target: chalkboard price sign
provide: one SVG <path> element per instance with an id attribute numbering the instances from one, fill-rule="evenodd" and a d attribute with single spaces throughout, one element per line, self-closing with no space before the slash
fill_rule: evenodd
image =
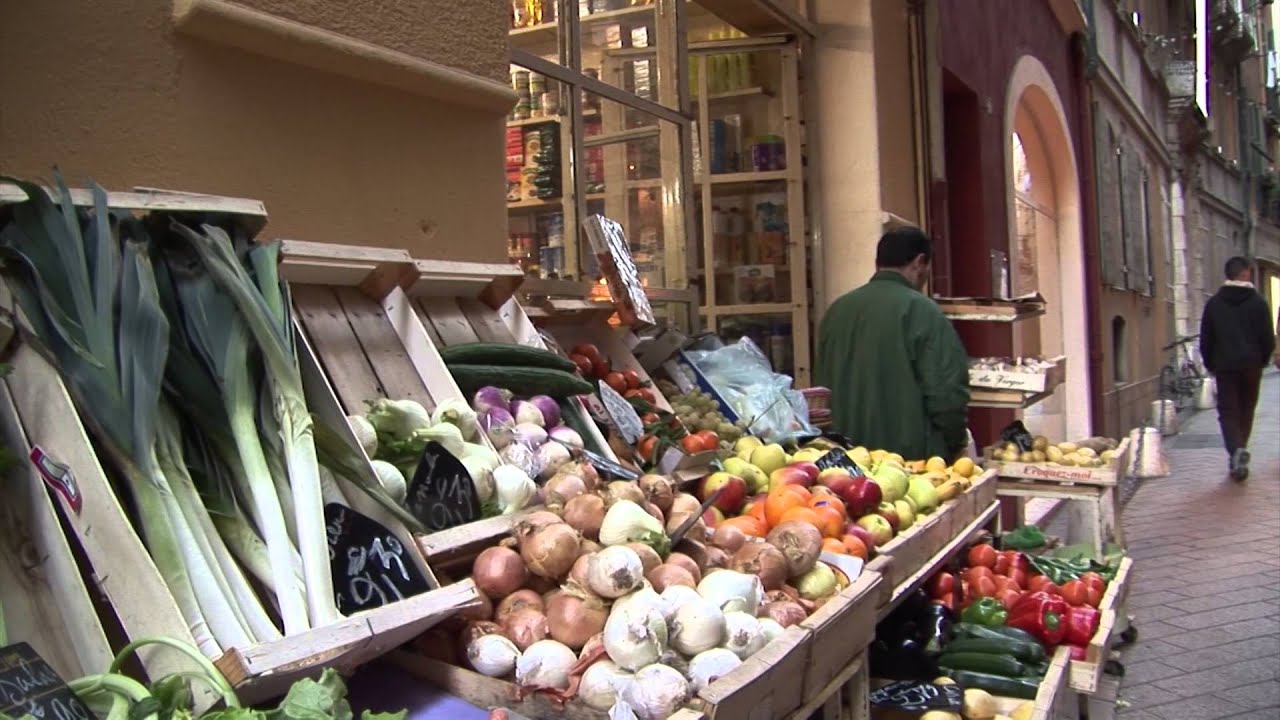
<path id="1" fill-rule="evenodd" d="M 644 433 L 644 429 L 642 421 L 635 409 L 624 397 L 603 381 L 598 381 L 599 395 L 612 422 L 618 429 L 626 443 L 631 444 L 638 442 Z"/>
<path id="2" fill-rule="evenodd" d="M 863 476 L 864 474 L 861 468 L 851 459 L 844 450 L 838 448 L 830 451 L 818 459 L 815 464 L 823 470 L 835 467 L 843 468 L 856 477 Z"/>
<path id="3" fill-rule="evenodd" d="M 406 494 L 405 508 L 430 530 L 435 531 L 446 529 L 478 520 L 481 516 L 481 505 L 472 479 L 465 466 L 439 443 L 430 440 L 426 445 Z"/>
<path id="4" fill-rule="evenodd" d="M 963 707 L 963 688 L 957 685 L 940 685 L 911 681 L 900 681 L 874 690 L 869 694 L 870 704 L 877 707 L 922 713 L 933 710 L 958 711 Z"/>
<path id="5" fill-rule="evenodd" d="M 400 540 L 388 528 L 352 509 L 335 503 L 325 505 L 324 511 L 332 578 L 337 608 L 344 614 L 375 608 L 425 592 L 429 589 L 427 580 L 412 559 L 406 556 L 406 550 Z"/>
<path id="6" fill-rule="evenodd" d="M 60 677 L 35 651 L 29 644 L 24 642 L 0 648 L 0 714 L 15 717 L 30 715 L 43 720 L 94 720 L 95 716 L 66 685 Z"/>

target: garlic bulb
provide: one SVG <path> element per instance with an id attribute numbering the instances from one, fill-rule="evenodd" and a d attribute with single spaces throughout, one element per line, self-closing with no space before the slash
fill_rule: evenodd
<path id="1" fill-rule="evenodd" d="M 688 675 L 692 683 L 694 692 L 699 692 L 719 678 L 724 676 L 739 666 L 743 662 L 736 654 L 729 650 L 722 648 L 715 648 L 698 654 L 689 662 Z"/>
<path id="2" fill-rule="evenodd" d="M 511 641 L 502 635 L 490 634 L 478 637 L 469 644 L 466 650 L 469 662 L 476 671 L 490 677 L 503 677 L 509 675 L 515 668 L 521 653 Z"/>
<path id="3" fill-rule="evenodd" d="M 726 640 L 726 623 L 725 616 L 718 607 L 705 600 L 700 599 L 679 606 L 671 621 L 669 629 L 669 638 L 671 646 L 683 654 L 691 656 L 719 646 Z"/>

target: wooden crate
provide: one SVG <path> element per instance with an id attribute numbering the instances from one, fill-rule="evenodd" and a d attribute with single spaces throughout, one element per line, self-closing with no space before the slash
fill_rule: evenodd
<path id="1" fill-rule="evenodd" d="M 1056 388 L 1065 381 L 1066 365 L 1065 355 L 1044 361 L 1054 363 L 1043 372 L 1022 371 L 1017 366 L 1003 370 L 993 370 L 969 368 L 969 384 L 971 389 L 1010 391 L 1021 394 L 1041 393 Z"/>
<path id="2" fill-rule="evenodd" d="M 807 697 L 804 705 L 785 716 L 786 720 L 810 720 L 816 716 L 824 720 L 867 720 L 871 717 L 869 705 L 870 680 L 868 670 L 868 653 L 860 651 L 849 663 L 835 671 L 831 680 L 815 694 Z"/>
<path id="3" fill-rule="evenodd" d="M 992 502 L 964 526 L 953 525 L 949 540 L 931 555 L 920 557 L 917 550 L 895 556 L 880 556 L 868 565 L 868 569 L 884 574 L 891 579 L 891 593 L 878 610 L 877 621 L 882 620 L 911 592 L 922 585 L 953 556 L 967 545 L 971 539 L 993 521 L 999 511 L 999 502 Z"/>
<path id="4" fill-rule="evenodd" d="M 631 331 L 624 328 L 616 328 L 603 323 L 552 325 L 547 328 L 556 341 L 567 350 L 581 343 L 591 343 L 596 345 L 604 356 L 608 358 L 613 369 L 620 372 L 630 370 L 637 373 L 643 384 L 647 384 L 655 397 L 655 406 L 662 410 L 671 411 L 672 406 L 652 381 L 651 377 L 628 347 L 625 338 Z"/>
<path id="5" fill-rule="evenodd" d="M 1117 622 L 1119 616 L 1127 611 L 1126 603 L 1129 590 L 1129 579 L 1133 563 L 1131 558 L 1126 557 L 1121 562 L 1115 578 L 1109 585 L 1098 607 L 1102 616 L 1098 628 L 1086 649 L 1086 659 L 1071 661 L 1069 676 L 1071 689 L 1088 695 L 1096 693 L 1102 679 L 1106 663 L 1110 658 L 1112 648 L 1119 635 L 1119 628 L 1124 625 Z"/>
<path id="6" fill-rule="evenodd" d="M 889 585 L 879 573 L 865 569 L 852 583 L 799 625 L 813 632 L 809 650 L 809 661 L 804 671 L 803 698 L 820 697 L 822 691 L 869 646 L 874 637 L 877 611 L 882 590 Z"/>
<path id="7" fill-rule="evenodd" d="M 1021 699 L 996 696 L 997 712 L 1008 715 L 1028 701 L 1034 703 L 1034 709 L 1028 720 L 1078 720 L 1079 716 L 1075 695 L 1068 689 L 1068 666 L 1070 662 L 1070 650 L 1060 646 L 1055 652 L 1035 699 L 1030 701 Z"/>
<path id="8" fill-rule="evenodd" d="M 1097 468 L 1088 468 L 1041 463 L 1005 462 L 993 459 L 991 447 L 987 449 L 985 466 L 996 470 L 1000 478 L 1008 480 L 1017 479 L 1063 483 L 1108 486 L 1116 485 L 1119 469 L 1126 466 L 1129 446 L 1129 441 L 1126 437 L 1117 447 L 1114 459 L 1109 466 Z"/>

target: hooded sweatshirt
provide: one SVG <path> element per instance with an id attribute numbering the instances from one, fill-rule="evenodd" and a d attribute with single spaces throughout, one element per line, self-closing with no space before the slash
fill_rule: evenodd
<path id="1" fill-rule="evenodd" d="M 1231 372 L 1261 368 L 1265 366 L 1275 349 L 1275 337 L 1267 304 L 1250 282 L 1227 281 L 1205 306 L 1201 321 L 1200 348 L 1205 367 L 1212 373 Z"/>

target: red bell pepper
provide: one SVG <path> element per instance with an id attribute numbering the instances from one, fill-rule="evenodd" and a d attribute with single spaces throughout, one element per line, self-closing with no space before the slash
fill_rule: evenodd
<path id="1" fill-rule="evenodd" d="M 1027 595 L 1015 605 L 1009 613 L 1006 625 L 1024 630 L 1037 638 L 1050 650 L 1063 641 L 1067 629 L 1065 617 L 1069 607 L 1062 598 L 1043 592 L 1035 592 Z"/>
<path id="2" fill-rule="evenodd" d="M 1087 651 L 1085 647 L 1078 645 L 1068 643 L 1063 646 L 1069 648 L 1070 654 L 1070 659 L 1074 661 L 1076 660 L 1083 661 L 1087 659 Z"/>
<path id="3" fill-rule="evenodd" d="M 1083 646 L 1087 646 L 1099 627 L 1101 613 L 1096 609 L 1089 607 L 1070 607 L 1067 612 L 1065 618 L 1065 643 Z"/>

